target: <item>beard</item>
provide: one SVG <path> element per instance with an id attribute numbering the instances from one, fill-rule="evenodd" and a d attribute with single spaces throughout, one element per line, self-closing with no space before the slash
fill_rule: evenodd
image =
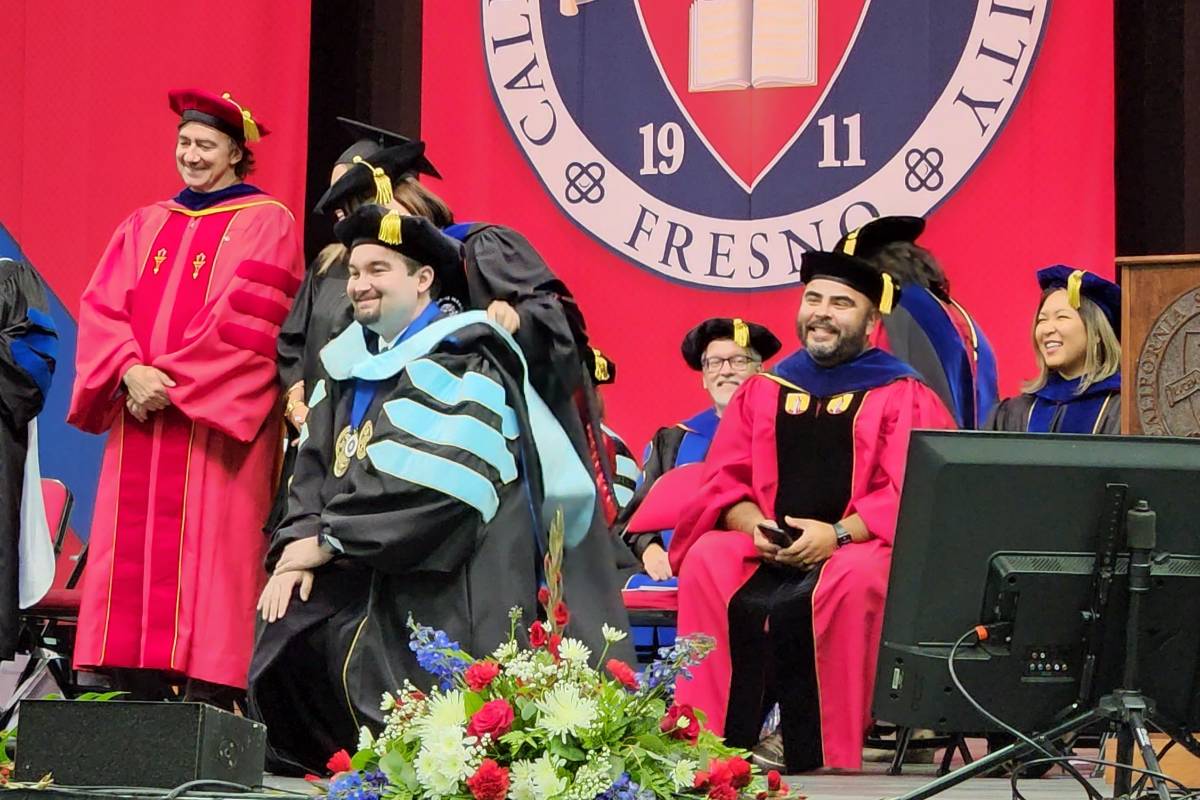
<path id="1" fill-rule="evenodd" d="M 373 308 L 365 309 L 361 309 L 357 307 L 354 310 L 354 320 L 365 327 L 369 327 L 379 321 L 381 317 L 381 308 L 377 305 Z"/>
<path id="2" fill-rule="evenodd" d="M 825 367 L 831 367 L 849 360 L 860 354 L 866 349 L 867 339 L 867 324 L 865 319 L 862 325 L 850 330 L 839 329 L 830 319 L 814 319 L 802 326 L 801 338 L 811 358 L 818 364 Z M 810 332 L 819 329 L 836 334 L 834 339 L 810 345 L 808 337 Z"/>

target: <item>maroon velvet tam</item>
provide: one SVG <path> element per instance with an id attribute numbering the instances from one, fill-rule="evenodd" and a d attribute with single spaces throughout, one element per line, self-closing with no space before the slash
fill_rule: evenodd
<path id="1" fill-rule="evenodd" d="M 193 121 L 210 126 L 228 135 L 240 144 L 257 141 L 269 133 L 268 128 L 252 116 L 250 111 L 233 100 L 229 93 L 218 95 L 198 89 L 179 89 L 168 92 L 170 108 L 186 122 Z"/>

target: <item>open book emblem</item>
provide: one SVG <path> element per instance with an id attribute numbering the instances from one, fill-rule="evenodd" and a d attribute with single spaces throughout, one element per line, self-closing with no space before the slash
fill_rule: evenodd
<path id="1" fill-rule="evenodd" d="M 636 0 L 644 32 L 664 80 L 692 127 L 748 192 L 811 122 L 812 114 L 846 59 L 870 0 Z"/>
<path id="2" fill-rule="evenodd" d="M 565 215 L 620 256 L 667 279 L 712 288 L 743 290 L 795 285 L 803 251 L 830 248 L 843 234 L 878 215 L 927 213 L 946 200 L 983 159 L 1016 105 L 1033 69 L 1050 16 L 1051 0 L 541 0 L 480 0 L 482 48 L 498 110 L 531 168 Z"/>

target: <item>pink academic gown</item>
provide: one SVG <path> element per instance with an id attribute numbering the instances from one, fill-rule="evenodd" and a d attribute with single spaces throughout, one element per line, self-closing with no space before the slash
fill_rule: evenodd
<path id="1" fill-rule="evenodd" d="M 278 200 L 256 193 L 193 212 L 169 200 L 137 210 L 117 228 L 82 298 L 76 374 L 68 422 L 90 433 L 108 433 L 92 525 L 75 654 L 77 668 L 117 667 L 154 669 L 230 686 L 245 687 L 253 640 L 255 603 L 264 581 L 265 536 L 262 531 L 278 470 L 280 413 L 275 362 L 276 338 L 305 269 L 293 215 Z M 122 376 L 135 363 L 157 367 L 174 380 L 169 407 L 140 424 L 126 411 Z"/>
<path id="2" fill-rule="evenodd" d="M 812 622 L 823 763 L 825 767 L 860 770 L 864 735 L 870 723 L 870 706 L 894 534 L 910 433 L 914 428 L 953 428 L 954 422 L 935 393 L 916 379 L 904 378 L 866 391 L 853 423 L 854 449 L 850 501 L 842 517 L 860 514 L 874 538 L 837 549 L 823 568 L 812 596 Z M 690 507 L 678 526 L 670 548 L 670 560 L 679 577 L 679 635 L 704 631 L 717 639 L 717 650 L 693 671 L 693 678 L 677 685 L 677 701 L 705 710 L 709 729 L 723 736 L 733 673 L 729 644 L 729 601 L 761 566 L 750 535 L 718 528 L 722 514 L 738 501 L 752 500 L 771 518 L 774 514 L 778 484 L 776 420 L 780 392 L 802 392 L 799 388 L 776 376 L 764 374 L 751 378 L 739 389 L 726 410 L 705 463 L 703 503 Z"/>

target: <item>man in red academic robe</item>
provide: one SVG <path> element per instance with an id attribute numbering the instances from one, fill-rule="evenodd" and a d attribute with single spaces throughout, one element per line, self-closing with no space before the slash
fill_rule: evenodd
<path id="1" fill-rule="evenodd" d="M 230 97 L 189 90 L 169 93 L 170 106 L 179 116 L 175 161 L 186 186 L 175 198 L 135 210 L 117 229 L 82 298 L 76 376 L 68 421 L 87 432 L 108 434 L 96 502 L 75 654 L 76 667 L 112 671 L 116 684 L 144 698 L 165 693 L 167 683 L 187 679 L 186 696 L 229 707 L 246 684 L 266 541 L 260 531 L 270 506 L 278 456 L 280 416 L 275 361 L 276 337 L 303 276 L 302 254 L 293 216 L 282 203 L 243 181 L 254 163 L 248 145 L 268 131 Z"/>
<path id="2" fill-rule="evenodd" d="M 742 385 L 727 407 L 706 460 L 701 502 L 685 513 L 670 546 L 670 562 L 679 575 L 679 634 L 706 632 L 717 637 L 717 650 L 677 687 L 677 700 L 706 711 L 708 726 L 735 746 L 754 747 L 767 710 L 780 703 L 783 752 L 776 765 L 792 773 L 822 767 L 860 769 L 908 439 L 912 428 L 953 428 L 953 421 L 943 404 L 907 364 L 866 342 L 896 298 L 890 279 L 859 259 L 839 253 L 805 253 L 801 278 L 805 285 L 796 325 L 805 347 Z"/>

